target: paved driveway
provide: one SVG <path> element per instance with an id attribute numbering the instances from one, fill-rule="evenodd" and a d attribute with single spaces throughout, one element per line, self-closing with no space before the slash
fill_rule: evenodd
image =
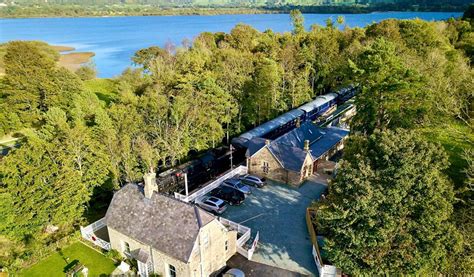
<path id="1" fill-rule="evenodd" d="M 306 225 L 305 215 L 306 209 L 313 200 L 317 200 L 326 189 L 326 185 L 318 183 L 312 178 L 313 181 L 307 181 L 299 188 L 295 189 L 287 185 L 279 184 L 273 182 L 261 189 L 253 188 L 253 193 L 249 196 L 241 206 L 230 206 L 222 216 L 231 220 L 249 227 L 252 229 L 252 236 L 255 236 L 258 230 L 260 233 L 260 241 L 254 254 L 252 260 L 274 266 L 298 272 L 305 274 L 317 276 L 317 269 L 312 256 L 312 248 Z"/>

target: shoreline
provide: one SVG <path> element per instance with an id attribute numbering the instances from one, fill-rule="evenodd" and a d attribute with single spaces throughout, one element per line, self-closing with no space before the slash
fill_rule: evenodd
<path id="1" fill-rule="evenodd" d="M 156 10 L 144 11 L 135 13 L 126 11 L 116 10 L 82 10 L 83 14 L 71 13 L 70 6 L 63 9 L 61 14 L 55 14 L 51 12 L 43 13 L 39 10 L 36 15 L 34 11 L 29 14 L 21 14 L 21 9 L 19 14 L 6 14 L 0 7 L 0 19 L 13 19 L 66 18 L 96 18 L 119 17 L 134 17 L 167 16 L 208 16 L 231 15 L 248 15 L 271 14 L 289 14 L 291 10 L 298 9 L 304 14 L 339 14 L 343 15 L 358 14 L 386 13 L 395 12 L 407 13 L 411 12 L 451 13 L 461 13 L 465 10 L 461 8 L 437 9 L 424 8 L 414 9 L 378 9 L 374 7 L 364 7 L 324 6 L 299 6 L 279 8 L 194 8 L 160 8 L 156 7 Z"/>
<path id="2" fill-rule="evenodd" d="M 73 72 L 74 72 L 82 66 L 91 62 L 93 57 L 95 56 L 95 52 L 89 52 L 85 51 L 77 52 L 75 47 L 62 45 L 55 45 L 45 44 L 46 46 L 60 54 L 58 55 L 56 62 L 57 64 Z M 0 59 L 2 59 L 0 62 L 0 76 L 3 76 L 5 74 L 5 70 L 3 66 L 3 59 L 3 55 L 0 55 Z M 0 45 L 4 45 L 6 43 L 1 43 Z"/>

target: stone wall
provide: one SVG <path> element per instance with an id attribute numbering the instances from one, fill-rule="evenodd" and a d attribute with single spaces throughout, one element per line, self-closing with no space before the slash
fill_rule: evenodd
<path id="1" fill-rule="evenodd" d="M 131 254 L 140 249 L 146 251 L 149 255 L 153 257 L 153 262 L 154 272 L 163 276 L 168 276 L 169 265 L 175 266 L 176 270 L 177 276 L 206 276 L 219 269 L 225 266 L 227 260 L 237 252 L 236 246 L 237 232 L 233 231 L 229 231 L 216 219 L 201 228 L 200 236 L 196 240 L 195 244 L 188 263 L 183 262 L 156 249 L 151 250 L 150 246 L 135 240 L 111 228 L 108 228 L 109 236 L 112 249 L 115 249 L 125 257 L 123 250 L 123 242 L 128 242 Z M 201 260 L 202 262 L 202 269 L 203 273 L 201 274 Z M 227 251 L 226 248 L 226 240 L 227 242 Z"/>
<path id="2" fill-rule="evenodd" d="M 307 155 L 301 172 L 297 172 L 289 170 L 284 169 L 280 163 L 266 147 L 265 147 L 251 157 L 249 157 L 247 162 L 248 168 L 249 173 L 294 186 L 299 186 L 307 177 L 311 176 L 312 172 L 312 166 L 313 162 L 311 157 L 309 154 Z M 264 162 L 268 162 L 268 173 L 264 169 Z"/>
<path id="3" fill-rule="evenodd" d="M 288 171 L 284 169 L 280 163 L 268 149 L 265 147 L 259 151 L 249 158 L 247 164 L 249 173 L 262 177 L 285 183 L 288 183 L 289 180 Z M 268 163 L 268 167 L 266 169 L 264 166 L 264 162 Z"/>
<path id="4" fill-rule="evenodd" d="M 234 231 L 228 231 L 218 220 L 214 220 L 202 228 L 199 238 L 197 239 L 189 262 L 190 268 L 190 275 L 182 275 L 184 276 L 208 276 L 212 273 L 224 267 L 228 259 L 235 254 L 237 250 L 236 247 L 237 233 Z M 201 274 L 201 259 L 202 261 L 202 275 Z M 226 240 L 228 242 L 226 251 Z"/>

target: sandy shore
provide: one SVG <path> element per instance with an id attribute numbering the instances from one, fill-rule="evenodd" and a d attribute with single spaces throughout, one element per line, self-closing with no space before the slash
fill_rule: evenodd
<path id="1" fill-rule="evenodd" d="M 89 62 L 91 58 L 95 55 L 93 52 L 72 52 L 74 53 L 61 54 L 58 64 L 70 70 L 74 71 L 78 69 L 79 67 L 85 63 Z"/>
<path id="2" fill-rule="evenodd" d="M 57 45 L 50 45 L 50 47 L 60 53 L 60 57 L 58 63 L 59 65 L 64 67 L 72 71 L 76 71 L 79 68 L 84 64 L 89 62 L 94 55 L 95 57 L 95 53 L 91 52 L 73 52 L 75 49 L 74 47 Z M 3 62 L 0 62 L 0 75 L 4 74 Z M 3 56 L 0 56 L 0 59 L 3 59 Z M 69 53 L 64 53 L 62 52 L 71 52 Z"/>

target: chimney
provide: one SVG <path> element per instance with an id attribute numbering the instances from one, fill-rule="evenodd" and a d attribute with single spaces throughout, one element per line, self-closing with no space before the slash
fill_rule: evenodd
<path id="1" fill-rule="evenodd" d="M 304 143 L 304 150 L 307 152 L 309 152 L 309 140 L 305 140 Z"/>
<path id="2" fill-rule="evenodd" d="M 146 173 L 143 178 L 144 178 L 144 189 L 145 197 L 149 199 L 150 199 L 153 194 L 154 191 L 158 191 L 158 188 L 156 180 L 156 173 L 152 172 L 153 173 Z"/>
<path id="3" fill-rule="evenodd" d="M 272 142 L 268 139 L 265 140 L 265 145 L 268 145 L 266 146 L 270 145 L 270 142 Z"/>
<path id="4" fill-rule="evenodd" d="M 299 128 L 301 124 L 300 118 L 297 118 L 296 123 L 296 128 Z"/>

